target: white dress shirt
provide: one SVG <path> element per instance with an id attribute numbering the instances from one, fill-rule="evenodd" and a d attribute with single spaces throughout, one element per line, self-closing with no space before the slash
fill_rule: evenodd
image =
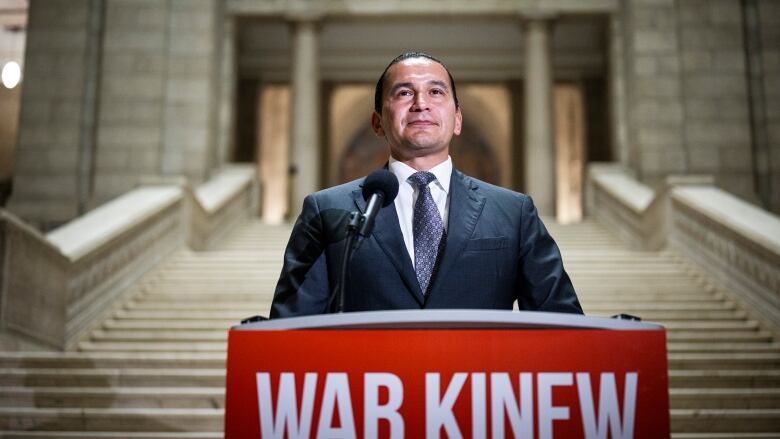
<path id="1" fill-rule="evenodd" d="M 414 264 L 414 252 L 413 219 L 414 205 L 420 191 L 406 179 L 417 171 L 411 167 L 390 157 L 388 169 L 399 179 L 399 192 L 394 201 L 403 238 L 411 260 Z M 437 178 L 428 185 L 433 199 L 439 211 L 445 232 L 448 230 L 449 196 L 450 182 L 452 170 L 452 161 L 448 155 L 448 159 L 429 170 Z"/>

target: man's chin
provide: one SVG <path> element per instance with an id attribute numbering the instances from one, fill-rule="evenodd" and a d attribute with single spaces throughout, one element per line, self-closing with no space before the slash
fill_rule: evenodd
<path id="1" fill-rule="evenodd" d="M 406 149 L 412 156 L 419 157 L 433 155 L 447 150 L 447 146 L 443 146 L 437 143 L 426 143 L 416 142 L 414 143 L 408 143 Z"/>

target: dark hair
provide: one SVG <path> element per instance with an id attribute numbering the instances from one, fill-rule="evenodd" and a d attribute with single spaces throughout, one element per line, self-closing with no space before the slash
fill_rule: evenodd
<path id="1" fill-rule="evenodd" d="M 454 79 L 448 69 L 441 61 L 426 53 L 422 52 L 404 52 L 391 61 L 385 69 L 376 84 L 374 100 L 374 108 L 377 113 L 381 114 L 382 106 L 382 101 L 385 77 L 389 68 L 398 63 L 411 58 L 425 58 L 440 64 L 447 72 L 451 86 L 456 107 L 459 108 L 459 102 Z"/>

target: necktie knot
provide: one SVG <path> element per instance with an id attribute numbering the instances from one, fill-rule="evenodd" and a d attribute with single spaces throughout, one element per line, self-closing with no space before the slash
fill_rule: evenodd
<path id="1" fill-rule="evenodd" d="M 420 171 L 415 173 L 408 177 L 408 180 L 414 185 L 419 188 L 423 188 L 436 179 L 435 175 L 430 172 Z"/>

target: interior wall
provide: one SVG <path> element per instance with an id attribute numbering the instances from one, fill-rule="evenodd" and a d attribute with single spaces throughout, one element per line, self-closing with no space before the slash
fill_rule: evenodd
<path id="1" fill-rule="evenodd" d="M 583 175 L 587 134 L 584 98 L 584 93 L 582 87 L 576 84 L 560 84 L 555 87 L 554 93 L 555 107 L 556 189 L 556 218 L 559 223 L 567 224 L 581 221 L 583 214 Z"/>
<path id="2" fill-rule="evenodd" d="M 504 187 L 511 188 L 515 170 L 512 164 L 512 108 L 510 92 L 507 86 L 503 84 L 469 84 L 458 87 L 459 98 L 465 124 L 478 132 L 477 138 L 484 138 L 494 161 L 497 173 L 481 172 L 481 179 Z M 453 150 L 453 160 L 457 166 L 469 169 L 475 164 L 460 163 L 458 140 L 456 139 Z M 467 138 L 470 134 L 465 131 L 462 136 Z M 481 160 L 478 156 L 475 161 Z"/>
<path id="3" fill-rule="evenodd" d="M 363 166 L 356 169 L 350 164 L 344 162 L 346 153 L 354 139 L 359 139 L 364 148 L 385 156 L 380 166 L 387 160 L 388 151 L 382 140 L 376 137 L 371 129 L 370 120 L 373 109 L 373 86 L 366 84 L 343 84 L 334 86 L 328 104 L 328 127 L 329 137 L 327 141 L 327 164 L 326 183 L 328 187 L 353 179 L 350 177 L 365 175 L 359 173 L 372 165 Z"/>
<path id="4" fill-rule="evenodd" d="M 284 85 L 269 85 L 261 88 L 258 95 L 259 109 L 256 114 L 258 118 L 255 125 L 258 129 L 257 140 L 257 149 L 258 165 L 261 182 L 261 218 L 268 223 L 280 223 L 284 221 L 289 211 L 289 139 L 290 86 Z"/>
<path id="5" fill-rule="evenodd" d="M 12 89 L 8 89 L 0 84 L 0 206 L 4 206 L 7 198 L 10 194 L 14 160 L 17 137 L 20 102 L 20 91 L 21 87 L 18 86 Z"/>

